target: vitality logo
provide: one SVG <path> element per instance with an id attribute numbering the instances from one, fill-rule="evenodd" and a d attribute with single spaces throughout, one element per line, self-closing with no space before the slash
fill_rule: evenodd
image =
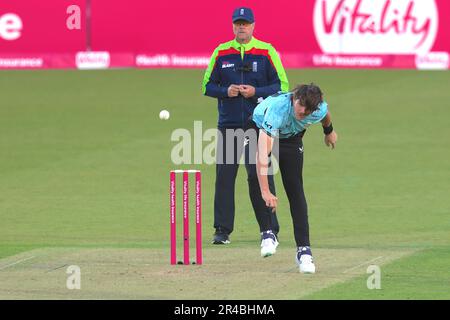
<path id="1" fill-rule="evenodd" d="M 375 0 L 316 0 L 313 17 L 315 35 L 323 52 L 329 54 L 416 54 L 430 51 L 436 38 L 438 27 L 438 14 L 435 0 Z"/>
<path id="2" fill-rule="evenodd" d="M 21 18 L 17 15 L 12 13 L 7 13 L 3 15 L 0 13 L 0 40 L 4 40 L 11 41 L 19 39 L 21 36 L 23 25 Z"/>

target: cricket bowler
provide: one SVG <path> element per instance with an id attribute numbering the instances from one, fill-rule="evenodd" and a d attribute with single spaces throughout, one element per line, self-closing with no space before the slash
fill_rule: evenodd
<path id="1" fill-rule="evenodd" d="M 323 99 L 322 90 L 314 84 L 297 86 L 293 91 L 285 93 L 280 92 L 267 98 L 256 107 L 253 114 L 251 123 L 257 131 L 256 164 L 256 169 L 262 198 L 268 207 L 276 209 L 278 200 L 269 189 L 268 176 L 270 172 L 270 157 L 275 156 L 278 161 L 284 188 L 289 201 L 297 249 L 296 258 L 301 273 L 315 273 L 315 267 L 310 246 L 307 204 L 304 192 L 302 174 L 304 149 L 302 139 L 308 126 L 321 122 L 323 127 L 325 144 L 334 150 L 337 140 L 337 135 L 333 128 L 330 114 L 327 103 Z M 278 240 L 272 231 L 270 216 L 264 215 L 259 217 L 265 226 L 266 231 L 261 233 L 261 256 L 266 257 L 274 254 L 278 245 Z M 279 144 L 279 153 L 271 155 L 275 138 Z"/>

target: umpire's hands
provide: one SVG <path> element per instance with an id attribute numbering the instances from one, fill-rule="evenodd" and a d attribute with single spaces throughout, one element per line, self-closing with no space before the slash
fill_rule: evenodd
<path id="1" fill-rule="evenodd" d="M 256 91 L 255 87 L 254 87 L 250 85 L 240 85 L 239 87 L 239 91 L 244 98 L 249 98 L 254 96 Z"/>
<path id="2" fill-rule="evenodd" d="M 239 85 L 231 84 L 228 88 L 228 97 L 236 97 L 238 96 L 240 91 L 240 87 Z"/>
<path id="3" fill-rule="evenodd" d="M 278 198 L 275 196 L 269 191 L 262 193 L 262 196 L 266 204 L 266 206 L 272 208 L 272 212 L 275 212 L 277 205 Z"/>

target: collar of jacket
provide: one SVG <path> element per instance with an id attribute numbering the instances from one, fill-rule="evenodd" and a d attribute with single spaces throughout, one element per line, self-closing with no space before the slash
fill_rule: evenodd
<path id="1" fill-rule="evenodd" d="M 234 39 L 231 46 L 241 52 L 241 57 L 243 57 L 245 51 L 246 51 L 254 47 L 256 47 L 256 45 L 258 41 L 255 37 L 252 36 L 251 41 L 250 39 L 249 43 L 243 44 L 239 43 L 236 39 Z"/>

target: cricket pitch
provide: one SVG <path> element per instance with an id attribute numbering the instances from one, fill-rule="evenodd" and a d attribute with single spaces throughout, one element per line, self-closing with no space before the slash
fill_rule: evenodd
<path id="1" fill-rule="evenodd" d="M 315 275 L 301 275 L 295 262 L 295 248 L 279 248 L 275 256 L 264 258 L 259 257 L 259 248 L 235 248 L 228 246 L 204 248 L 204 265 L 169 265 L 169 250 L 153 249 L 107 249 L 57 248 L 37 249 L 0 260 L 0 299 L 163 299 L 201 299 L 205 300 L 228 299 L 281 299 L 286 300 L 301 299 L 312 293 L 332 285 L 366 274 L 367 266 L 374 264 L 381 267 L 385 264 L 413 253 L 413 249 L 317 249 L 313 251 L 317 268 Z M 68 267 L 73 265 L 79 266 L 81 272 L 80 279 L 81 289 L 67 289 L 67 280 L 70 275 L 66 273 Z M 366 286 L 365 278 L 360 286 Z"/>

